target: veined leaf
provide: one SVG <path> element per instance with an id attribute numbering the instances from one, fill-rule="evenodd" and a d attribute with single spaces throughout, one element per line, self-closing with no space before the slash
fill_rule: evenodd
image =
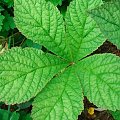
<path id="1" fill-rule="evenodd" d="M 84 59 L 78 63 L 78 68 L 77 72 L 81 80 L 83 87 L 85 96 L 87 96 L 89 100 L 90 100 L 96 105 L 99 107 L 104 108 L 108 108 L 106 109 L 113 110 L 120 109 L 120 58 L 114 55 L 110 54 L 103 54 L 101 55 L 94 55 L 90 57 Z"/>
<path id="2" fill-rule="evenodd" d="M 32 40 L 37 43 L 46 47 L 53 52 L 61 56 L 62 57 L 69 59 L 67 56 L 68 56 L 67 50 L 65 50 L 66 46 L 66 42 L 64 38 L 65 29 L 64 26 L 63 18 L 59 11 L 51 2 L 47 2 L 44 0 L 15 0 L 15 8 L 14 6 L 15 12 L 15 22 L 20 31 L 28 38 Z"/>
<path id="3" fill-rule="evenodd" d="M 112 0 L 112 2 L 110 2 L 106 3 L 99 8 L 100 9 L 95 9 L 91 11 L 91 15 L 95 20 L 99 26 L 101 30 L 104 34 L 107 39 L 108 39 L 113 43 L 118 46 L 119 50 L 120 48 L 120 0 Z"/>
<path id="4" fill-rule="evenodd" d="M 36 96 L 37 93 L 43 89 L 44 87 L 49 81 L 49 80 L 53 78 L 53 76 L 63 68 L 66 66 L 66 62 L 62 60 L 61 60 L 55 56 L 47 54 L 41 54 L 41 52 L 37 50 L 30 48 L 24 49 L 18 48 L 14 48 L 16 49 L 13 49 L 0 56 L 0 100 L 10 104 L 11 103 L 20 103 L 28 100 L 32 97 Z"/>
<path id="5" fill-rule="evenodd" d="M 102 4 L 102 0 L 74 0 L 70 5 L 68 8 L 65 19 L 66 22 L 67 42 L 69 45 L 69 46 L 71 53 L 72 58 L 77 59 L 77 60 L 84 57 L 85 56 L 89 54 L 98 48 L 105 40 L 105 39 L 95 21 L 88 15 L 87 11 L 96 7 Z"/>
<path id="6" fill-rule="evenodd" d="M 75 72 L 74 67 L 70 68 L 69 68 L 62 74 L 61 74 L 55 78 L 51 80 L 43 90 L 37 95 L 33 104 L 32 116 L 34 120 L 76 120 L 78 115 L 83 109 L 83 96 L 80 82 Z"/>

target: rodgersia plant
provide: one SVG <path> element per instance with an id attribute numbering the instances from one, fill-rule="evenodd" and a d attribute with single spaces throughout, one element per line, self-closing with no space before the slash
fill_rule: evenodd
<path id="1" fill-rule="evenodd" d="M 92 17 L 89 13 L 91 10 L 102 5 L 103 4 L 102 0 L 73 0 L 70 4 L 68 8 L 64 19 L 55 5 L 57 3 L 47 2 L 44 0 L 14 0 L 15 22 L 17 27 L 26 37 L 30 39 L 34 42 L 42 45 L 55 54 L 48 53 L 44 53 L 37 49 L 29 48 L 21 49 L 23 48 L 14 48 L 8 51 L 4 54 L 0 56 L 0 100 L 8 104 L 21 103 L 27 101 L 31 98 L 35 97 L 33 104 L 32 115 L 33 120 L 76 120 L 78 115 L 83 109 L 83 97 L 87 96 L 89 100 L 95 104 L 99 107 L 111 110 L 120 110 L 120 58 L 117 56 L 109 53 L 101 54 L 97 54 L 87 57 L 86 56 L 90 54 L 98 48 L 108 38 L 101 29 L 98 23 Z M 120 20 L 116 16 L 115 18 L 116 20 Z M 110 33 L 113 35 L 114 31 Z M 59 0 L 58 4 L 61 2 Z"/>

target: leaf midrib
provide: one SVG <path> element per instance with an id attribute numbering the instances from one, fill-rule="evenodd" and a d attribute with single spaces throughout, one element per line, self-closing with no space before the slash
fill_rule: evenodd
<path id="1" fill-rule="evenodd" d="M 56 65 L 52 65 L 40 67 L 38 67 L 30 71 L 25 73 L 18 77 L 10 81 L 9 81 L 5 84 L 4 85 L 4 86 L 10 83 L 11 82 L 15 81 L 15 80 L 27 75 L 28 74 L 33 72 L 39 69 L 43 68 L 43 69 L 50 66 L 55 67 L 53 66 L 58 66 L 60 64 Z M 11 70 L 10 69 L 10 71 L 11 71 Z M 57 73 L 56 72 L 56 74 L 57 74 Z"/>
<path id="2" fill-rule="evenodd" d="M 58 98 L 54 104 L 49 111 L 50 114 L 52 110 L 57 103 L 61 98 L 64 92 L 68 82 L 68 80 L 67 80 L 64 86 L 65 86 L 61 93 L 60 97 L 58 97 Z M 45 115 L 45 120 L 47 118 L 49 114 L 48 113 L 46 117 Z M 62 74 L 64 74 L 63 72 Z M 70 72 L 69 73 L 70 75 Z M 68 76 L 69 76 L 69 75 L 68 74 Z"/>
<path id="3" fill-rule="evenodd" d="M 43 25 L 40 25 L 38 21 L 35 19 L 34 18 L 29 12 L 27 9 L 26 10 L 24 6 L 22 6 L 26 12 L 30 15 L 31 19 L 32 17 L 33 19 L 38 25 L 38 26 L 42 28 L 46 35 L 48 35 L 51 41 L 53 42 L 54 40 L 55 46 L 57 46 L 62 50 L 60 47 L 61 46 L 57 44 L 54 38 L 52 38 L 48 32 L 46 31 L 48 30 L 44 30 L 46 29 L 41 26 Z M 61 57 L 65 59 L 67 58 Z M 54 52 L 56 53 L 55 50 Z M 44 46 L 46 46 L 45 44 Z M 53 51 L 52 49 L 51 51 Z M 62 41 L 62 40 L 61 39 L 61 41 Z M 60 41 L 60 43 L 61 43 L 61 42 Z M 44 44 L 44 43 L 43 42 L 43 44 Z M 64 51 L 63 50 L 63 52 L 64 52 Z"/>

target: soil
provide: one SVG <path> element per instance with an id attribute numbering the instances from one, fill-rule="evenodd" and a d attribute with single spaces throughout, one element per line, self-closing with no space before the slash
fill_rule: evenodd
<path id="1" fill-rule="evenodd" d="M 100 46 L 97 50 L 92 53 L 92 55 L 95 54 L 108 53 L 112 53 L 118 55 L 116 56 L 120 56 L 120 50 L 118 49 L 117 48 L 117 47 L 107 40 L 103 43 L 104 44 Z"/>
<path id="2" fill-rule="evenodd" d="M 104 110 L 96 110 L 95 109 L 94 114 L 90 115 L 88 112 L 88 109 L 92 107 L 95 108 L 97 108 L 97 106 L 96 106 L 92 103 L 90 103 L 88 99 L 85 97 L 84 98 L 84 109 L 81 114 L 81 115 L 78 116 L 78 120 L 114 120 L 114 118 L 112 116 L 109 112 L 110 111 Z"/>

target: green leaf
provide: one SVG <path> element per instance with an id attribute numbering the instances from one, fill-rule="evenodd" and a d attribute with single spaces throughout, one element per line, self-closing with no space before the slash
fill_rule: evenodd
<path id="1" fill-rule="evenodd" d="M 107 109 L 112 110 L 120 109 L 120 72 L 120 58 L 117 56 L 110 54 L 104 54 L 100 55 L 94 55 L 90 57 L 86 58 L 79 62 L 77 68 L 78 66 L 77 73 L 78 75 L 81 80 L 84 92 L 84 95 L 88 97 L 89 100 L 93 102 L 93 103 L 99 107 Z"/>
<path id="2" fill-rule="evenodd" d="M 4 9 L 1 5 L 0 8 L 0 12 L 4 10 Z"/>
<path id="3" fill-rule="evenodd" d="M 5 14 L 5 19 L 3 21 L 3 26 L 2 30 L 5 31 L 6 30 L 7 31 L 11 29 L 14 29 L 15 28 L 15 24 L 13 18 L 14 17 L 9 16 L 11 15 L 7 13 L 9 12 L 5 12 L 4 16 Z"/>
<path id="4" fill-rule="evenodd" d="M 27 114 L 25 118 L 22 120 L 32 120 L 31 116 L 29 115 L 31 114 Z"/>
<path id="5" fill-rule="evenodd" d="M 41 52 L 35 49 L 30 48 L 24 49 L 19 48 L 15 48 L 15 49 L 10 50 L 1 56 L 0 57 L 0 100 L 10 104 L 16 103 L 20 103 L 26 101 L 35 96 L 36 96 L 37 93 L 42 90 L 42 89 L 49 81 L 54 75 L 67 65 L 66 62 L 55 56 L 54 55 L 46 54 L 41 54 Z"/>
<path id="6" fill-rule="evenodd" d="M 21 111 L 21 109 L 25 109 L 31 106 L 33 101 L 34 100 L 29 100 L 31 101 L 28 101 L 24 103 L 18 104 L 17 106 Z"/>
<path id="7" fill-rule="evenodd" d="M 10 120 L 19 120 L 19 115 L 20 117 L 19 113 L 13 112 L 10 118 Z"/>
<path id="8" fill-rule="evenodd" d="M 2 16 L 0 12 L 0 31 L 1 31 L 3 23 L 4 18 L 3 14 Z"/>
<path id="9" fill-rule="evenodd" d="M 19 115 L 20 117 L 19 113 L 15 112 L 13 112 L 13 113 L 7 110 L 0 109 L 0 120 L 19 120 Z"/>
<path id="10" fill-rule="evenodd" d="M 24 111 L 20 111 L 20 116 L 19 120 L 32 120 L 31 115 Z"/>
<path id="11" fill-rule="evenodd" d="M 98 48 L 105 40 L 105 39 L 102 34 L 99 28 L 94 20 L 88 15 L 87 11 L 96 7 L 102 4 L 102 0 L 74 0 L 70 5 L 68 8 L 65 19 L 66 22 L 67 42 L 69 44 L 69 48 L 71 52 L 71 56 L 73 59 L 77 59 L 77 60 L 84 57 L 92 52 Z"/>
<path id="12" fill-rule="evenodd" d="M 120 111 L 111 111 L 111 113 L 115 120 L 120 120 Z"/>
<path id="13" fill-rule="evenodd" d="M 8 8 L 13 6 L 14 2 L 14 0 L 4 0 L 5 4 L 6 2 L 8 6 Z"/>
<path id="14" fill-rule="evenodd" d="M 45 1 L 50 1 L 52 3 L 56 6 L 58 5 L 62 5 L 62 1 L 64 0 L 47 0 Z"/>
<path id="15" fill-rule="evenodd" d="M 91 15 L 97 23 L 99 26 L 101 30 L 104 34 L 106 38 L 107 39 L 108 39 L 113 43 L 118 46 L 119 50 L 120 48 L 120 0 L 113 0 L 112 2 L 106 3 L 99 8 L 97 9 L 95 9 L 90 12 L 91 14 Z"/>
<path id="16" fill-rule="evenodd" d="M 0 109 L 0 120 L 8 120 L 9 116 L 9 112 L 6 110 Z"/>
<path id="17" fill-rule="evenodd" d="M 63 73 L 57 76 L 53 79 L 47 85 L 36 97 L 33 103 L 32 118 L 35 120 L 76 120 L 78 115 L 83 109 L 83 96 L 80 82 L 75 72 L 74 67 L 70 67 L 72 68 L 69 68 Z"/>
<path id="18" fill-rule="evenodd" d="M 24 46 L 27 45 L 25 46 L 32 47 L 38 49 L 42 49 L 42 46 L 38 44 L 33 42 L 32 40 L 28 39 L 24 42 Z"/>
<path id="19" fill-rule="evenodd" d="M 15 20 L 17 27 L 27 38 L 32 40 L 37 43 L 44 46 L 56 54 L 57 54 L 63 57 L 64 58 L 69 59 L 67 49 L 65 49 L 66 47 L 66 42 L 64 38 L 64 35 L 65 31 L 63 18 L 58 9 L 51 3 L 44 0 L 15 0 L 14 11 L 15 9 Z"/>

